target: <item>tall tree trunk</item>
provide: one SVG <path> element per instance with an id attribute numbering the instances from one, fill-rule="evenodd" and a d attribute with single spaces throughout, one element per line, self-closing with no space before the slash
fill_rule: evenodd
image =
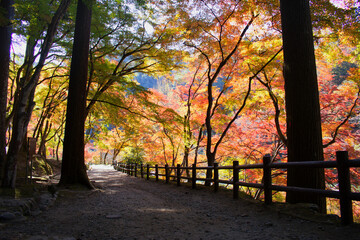
<path id="1" fill-rule="evenodd" d="M 191 145 L 192 136 L 193 136 L 191 131 L 190 122 L 191 111 L 190 94 L 189 95 L 187 105 L 187 112 L 185 116 L 184 117 L 184 154 L 182 166 L 187 167 L 189 166 L 189 156 L 192 144 Z M 190 177 L 190 173 L 189 169 L 186 169 L 186 176 L 189 177 Z M 189 88 L 189 93 L 191 89 L 192 88 Z"/>
<path id="2" fill-rule="evenodd" d="M 51 47 L 60 21 L 66 12 L 70 4 L 71 0 L 62 0 L 48 27 L 41 49 L 39 60 L 31 77 L 27 74 L 29 77 L 23 80 L 23 84 L 18 92 L 18 96 L 14 103 L 13 129 L 10 143 L 9 144 L 9 148 L 6 159 L 5 171 L 2 183 L 2 187 L 8 187 L 15 188 L 16 173 L 17 159 L 24 140 L 26 137 L 27 128 L 29 123 L 34 106 L 35 106 L 34 99 L 35 90 L 40 77 L 41 72 Z M 29 42 L 31 46 L 27 46 L 27 50 L 33 51 L 37 40 L 33 40 L 31 36 Z M 31 59 L 33 54 L 27 52 L 27 56 Z M 31 69 L 28 65 L 26 69 Z"/>
<path id="3" fill-rule="evenodd" d="M 189 168 L 189 158 L 190 148 L 187 146 L 185 146 L 184 149 L 184 155 L 183 159 L 182 166 L 187 168 L 188 166 Z M 185 170 L 186 174 L 186 177 L 190 177 L 190 173 L 189 169 L 187 169 Z"/>
<path id="4" fill-rule="evenodd" d="M 88 63 L 91 17 L 91 1 L 78 0 L 77 10 L 72 58 L 71 65 L 68 97 L 66 119 L 64 143 L 63 144 L 63 155 L 60 184 L 61 185 L 81 184 L 91 188 L 93 188 L 87 176 L 84 155 L 84 143 L 86 100 L 86 87 L 88 71 Z"/>
<path id="5" fill-rule="evenodd" d="M 214 166 L 215 161 L 215 157 L 216 153 L 214 152 L 209 152 L 211 153 L 207 153 L 207 157 L 208 165 L 210 167 Z M 212 171 L 213 170 L 209 169 L 206 172 L 206 177 L 207 179 L 211 179 L 212 177 Z M 211 185 L 211 181 L 205 181 L 205 186 L 209 186 Z"/>
<path id="6" fill-rule="evenodd" d="M 0 25 L 0 181 L 3 177 L 3 172 L 6 160 L 6 112 L 8 84 L 9 69 L 10 55 L 10 50 L 12 30 L 11 20 L 13 16 L 12 6 L 13 2 L 12 0 L 1 0 L 0 8 L 6 12 L 4 18 L 9 20 L 3 24 L 5 25 Z"/>
<path id="7" fill-rule="evenodd" d="M 200 144 L 202 137 L 203 133 L 203 129 L 204 125 L 201 125 L 200 130 L 199 128 L 199 133 L 196 146 L 195 151 L 194 163 L 193 164 L 197 165 L 198 149 L 199 151 Z"/>
<path id="8" fill-rule="evenodd" d="M 106 165 L 106 161 L 109 151 L 109 150 L 104 154 L 103 163 L 105 165 Z M 101 164 L 101 161 L 100 162 Z"/>
<path id="9" fill-rule="evenodd" d="M 206 150 L 206 154 L 208 165 L 209 166 L 213 166 L 215 161 L 215 157 L 216 151 L 212 152 L 212 127 L 211 122 L 212 114 L 211 114 L 213 107 L 213 91 L 212 87 L 214 82 L 214 80 L 209 78 L 208 82 L 207 91 L 208 104 L 206 114 L 205 124 L 206 128 L 207 137 Z M 210 179 L 211 177 L 212 179 L 212 171 L 208 169 L 206 172 L 206 178 Z M 210 186 L 211 182 L 209 181 L 205 181 L 205 186 Z"/>
<path id="10" fill-rule="evenodd" d="M 46 145 L 47 139 L 51 130 L 52 126 L 51 122 L 49 125 L 49 121 L 47 118 L 45 121 L 45 125 L 44 130 L 42 125 L 40 129 L 39 130 L 39 136 L 36 137 L 37 140 L 40 136 L 40 141 L 38 151 L 38 155 L 40 155 L 44 158 L 46 159 L 47 155 L 46 150 Z"/>
<path id="11" fill-rule="evenodd" d="M 280 0 L 281 15 L 284 58 L 285 97 L 286 102 L 288 153 L 288 162 L 303 161 L 323 161 L 323 156 L 321 124 L 319 97 L 314 50 L 312 27 L 310 13 L 309 0 L 298 0 L 294 1 Z M 324 169 L 294 168 L 288 170 L 287 184 L 290 186 L 325 189 Z M 286 198 L 287 202 L 292 203 L 304 202 L 317 204 L 322 212 L 326 212 L 326 198 L 310 194 L 288 192 Z"/>

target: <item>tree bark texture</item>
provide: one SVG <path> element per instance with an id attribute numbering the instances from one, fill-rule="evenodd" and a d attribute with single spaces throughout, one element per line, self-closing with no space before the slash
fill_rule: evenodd
<path id="1" fill-rule="evenodd" d="M 208 104 L 207 108 L 206 115 L 205 123 L 207 136 L 206 151 L 206 155 L 208 163 L 208 166 L 212 166 L 214 165 L 216 152 L 215 149 L 212 152 L 212 136 L 213 132 L 211 122 L 212 114 L 211 114 L 213 107 L 213 89 L 212 89 L 214 81 L 214 78 L 212 78 L 208 77 L 208 84 L 207 88 L 208 100 Z M 206 178 L 211 180 L 212 176 L 212 170 L 207 169 L 206 174 Z M 211 182 L 209 181 L 205 181 L 205 186 L 210 186 Z M 210 72 L 210 67 L 209 70 Z"/>
<path id="2" fill-rule="evenodd" d="M 3 173 L 4 167 L 6 160 L 6 116 L 7 94 L 9 72 L 10 52 L 12 29 L 11 21 L 14 15 L 12 6 L 13 4 L 13 0 L 1 0 L 0 5 L 0 9 L 4 10 L 5 15 L 4 18 L 9 20 L 4 25 L 0 25 L 0 179 L 4 178 L 3 177 Z"/>
<path id="3" fill-rule="evenodd" d="M 9 74 L 10 52 L 11 39 L 12 29 L 11 21 L 13 18 L 14 14 L 12 6 L 13 4 L 13 0 L 1 0 L 0 8 L 5 11 L 4 14 L 5 14 L 4 19 L 9 19 L 5 24 L 0 26 L 0 178 L 2 181 L 4 174 L 4 168 L 6 161 L 6 116 L 7 94 L 8 82 Z"/>
<path id="4" fill-rule="evenodd" d="M 90 188 L 92 187 L 87 175 L 84 157 L 84 128 L 86 112 L 86 87 L 88 71 L 88 63 L 91 17 L 91 5 L 87 4 L 90 1 L 78 0 L 74 39 L 72 58 L 70 72 L 70 77 L 68 97 L 66 119 L 64 143 L 63 144 L 63 154 L 61 174 L 60 185 L 66 185 L 79 184 L 84 185 Z"/>
<path id="5" fill-rule="evenodd" d="M 312 27 L 309 4 L 309 0 L 298 0 L 294 1 L 282 0 L 280 2 L 283 41 L 284 61 L 285 96 L 286 106 L 288 148 L 288 162 L 307 161 L 323 161 L 323 156 L 321 122 L 319 98 L 314 50 Z M 296 168 L 288 169 L 287 184 L 290 186 L 324 189 L 324 169 Z M 326 212 L 326 199 L 315 195 L 299 193 L 289 192 L 286 197 L 287 202 L 294 203 L 304 202 L 317 204 L 321 212 Z"/>

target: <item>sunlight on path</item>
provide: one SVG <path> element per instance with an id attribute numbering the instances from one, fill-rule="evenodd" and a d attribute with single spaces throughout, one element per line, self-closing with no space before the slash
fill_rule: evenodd
<path id="1" fill-rule="evenodd" d="M 89 168 L 90 171 L 97 170 L 115 170 L 113 166 L 111 165 L 97 164 L 99 165 L 90 165 Z"/>

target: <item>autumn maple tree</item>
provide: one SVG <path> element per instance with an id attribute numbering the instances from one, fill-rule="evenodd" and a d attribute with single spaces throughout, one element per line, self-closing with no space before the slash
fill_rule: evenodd
<path id="1" fill-rule="evenodd" d="M 76 139 L 86 138 L 76 147 L 86 151 L 78 156 L 83 177 L 85 173 L 84 162 L 113 162 L 117 161 L 188 166 L 192 164 L 203 166 L 216 162 L 228 166 L 235 160 L 243 164 L 259 163 L 264 154 L 270 154 L 272 161 L 321 160 L 324 151 L 324 160 L 334 159 L 335 150 L 348 150 L 351 158 L 357 158 L 360 152 L 359 133 L 359 38 L 358 34 L 359 24 L 358 5 L 353 1 L 297 1 L 307 6 L 306 10 L 287 13 L 287 1 L 196 0 L 192 1 L 121 1 L 105 0 L 96 2 L 93 12 L 88 54 L 82 56 L 88 60 L 85 89 L 85 116 L 78 122 L 85 125 L 80 128 Z M 24 148 L 18 148 L 28 135 L 37 138 L 37 152 L 43 161 L 64 159 L 64 172 L 69 166 L 68 143 L 64 144 L 65 114 L 73 105 L 66 107 L 66 100 L 72 101 L 69 79 L 75 53 L 73 47 L 76 6 L 75 2 L 41 0 L 36 3 L 29 1 L 18 1 L 14 3 L 13 39 L 10 62 L 7 89 L 4 125 L 1 148 L 11 166 L 5 171 L 14 182 L 15 158 L 22 160 Z M 313 31 L 313 37 L 309 36 L 306 41 L 299 41 L 301 31 L 294 27 L 286 27 L 296 13 L 299 19 L 306 16 L 307 32 Z M 247 170 L 240 173 L 244 181 L 261 182 L 261 171 Z M 290 185 L 307 187 L 303 172 L 295 176 L 290 169 L 288 181 Z M 325 171 L 325 187 L 336 190 L 334 171 Z M 287 179 L 283 171 L 275 171 L 273 182 L 286 184 Z M 256 198 L 262 198 L 261 191 L 244 188 L 247 193 Z M 357 186 L 358 170 L 352 168 L 353 186 Z M 316 143 L 316 150 L 304 151 L 306 143 Z M 297 68 L 311 66 L 311 71 L 299 70 L 295 77 L 291 75 Z M 308 57 L 300 47 L 300 43 L 307 43 Z M 285 194 L 277 193 L 275 198 L 284 202 Z M 318 159 L 305 156 L 305 151 L 312 155 L 316 151 Z M 318 109 L 300 113 L 307 106 Z M 9 53 L 8 47 L 1 43 L 4 50 L 4 55 Z M 298 200 L 309 202 L 309 198 L 292 197 Z M 315 172 L 314 177 L 323 176 L 323 172 Z M 313 97 L 312 104 L 304 104 Z M 311 78 L 300 74 L 311 73 Z M 311 197 L 311 202 L 320 203 Z"/>

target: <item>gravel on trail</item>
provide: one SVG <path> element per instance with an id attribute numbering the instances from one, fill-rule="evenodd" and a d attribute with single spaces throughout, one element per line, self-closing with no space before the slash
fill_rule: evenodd
<path id="1" fill-rule="evenodd" d="M 115 170 L 111 167 L 94 167 L 88 172 L 90 180 L 95 182 L 100 189 L 89 191 L 60 190 L 53 206 L 46 210 L 22 220 L 0 224 L 0 239 L 54 240 L 137 239 L 237 239 L 261 240 L 272 239 L 312 240 L 335 239 L 360 239 L 360 229 L 358 225 L 344 227 L 333 223 L 316 222 L 299 218 L 278 212 L 271 207 L 267 207 L 262 204 L 240 199 L 234 200 L 224 192 L 216 193 L 203 189 L 194 189 L 184 186 L 178 187 L 172 184 L 159 183 L 129 176 Z"/>

